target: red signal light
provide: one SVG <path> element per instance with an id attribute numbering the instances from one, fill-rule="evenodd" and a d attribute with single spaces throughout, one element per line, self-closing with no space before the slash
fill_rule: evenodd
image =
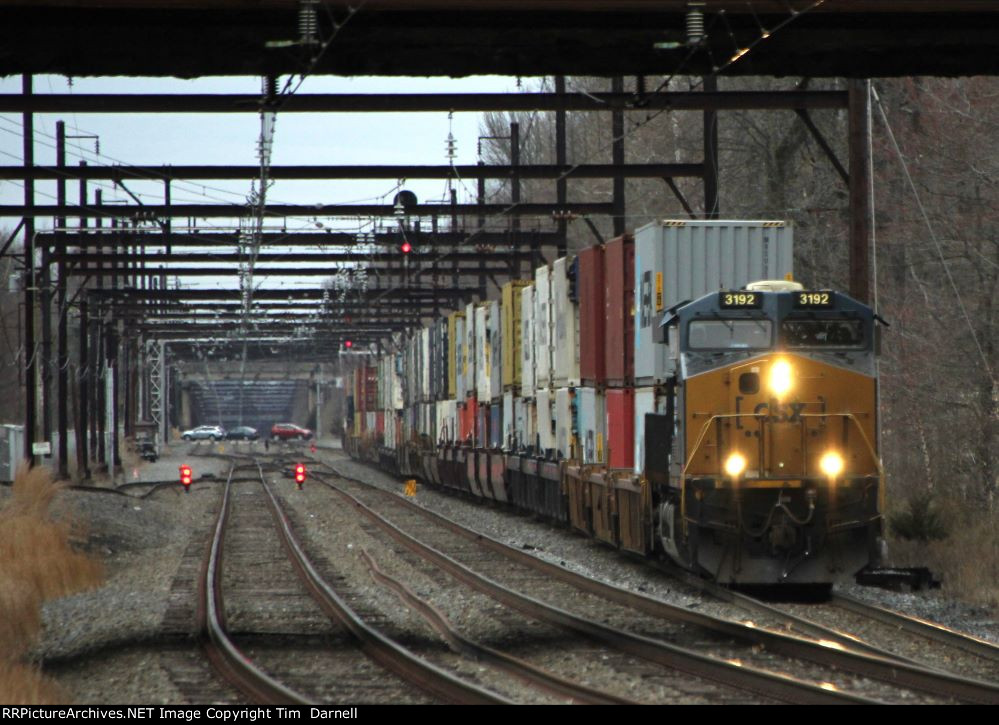
<path id="1" fill-rule="evenodd" d="M 412 245 L 408 241 L 404 241 L 401 247 L 401 251 L 405 254 L 409 254 L 412 250 Z"/>
<path id="2" fill-rule="evenodd" d="M 351 340 L 346 340 L 344 343 L 345 348 L 349 349 L 352 348 L 353 344 Z"/>
<path id="3" fill-rule="evenodd" d="M 294 470 L 294 474 L 295 480 L 300 489 L 302 484 L 306 478 L 306 469 L 304 465 L 300 463 L 295 465 Z"/>
<path id="4" fill-rule="evenodd" d="M 185 464 L 180 466 L 180 483 L 185 487 L 185 492 L 189 490 L 193 477 L 191 466 Z"/>

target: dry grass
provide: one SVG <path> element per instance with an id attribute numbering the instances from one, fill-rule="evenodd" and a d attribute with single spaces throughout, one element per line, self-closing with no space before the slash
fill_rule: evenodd
<path id="1" fill-rule="evenodd" d="M 17 471 L 11 497 L 0 512 L 0 648 L 0 704 L 49 704 L 66 701 L 65 694 L 36 668 L 23 664 L 20 660 L 31 646 L 40 629 L 40 608 L 43 601 L 95 587 L 100 583 L 103 574 L 101 564 L 73 550 L 69 543 L 70 523 L 53 520 L 49 508 L 61 489 L 47 469 L 22 467 Z"/>
<path id="2" fill-rule="evenodd" d="M 0 703 L 7 705 L 54 705 L 66 703 L 68 699 L 66 694 L 56 682 L 42 673 L 39 668 L 0 658 Z"/>
<path id="3" fill-rule="evenodd" d="M 892 563 L 901 566 L 928 566 L 942 581 L 942 592 L 948 596 L 973 604 L 988 607 L 999 615 L 999 522 L 986 511 L 968 513 L 965 508 L 959 512 L 955 507 L 944 507 L 944 515 L 948 523 L 949 535 L 944 540 L 926 542 L 895 540 L 888 545 Z"/>

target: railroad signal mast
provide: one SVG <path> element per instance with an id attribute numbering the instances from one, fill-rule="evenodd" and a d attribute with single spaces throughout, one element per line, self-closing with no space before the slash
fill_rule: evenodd
<path id="1" fill-rule="evenodd" d="M 185 493 L 188 493 L 192 482 L 193 476 L 191 466 L 184 464 L 179 467 L 180 473 L 180 482 L 184 488 Z"/>

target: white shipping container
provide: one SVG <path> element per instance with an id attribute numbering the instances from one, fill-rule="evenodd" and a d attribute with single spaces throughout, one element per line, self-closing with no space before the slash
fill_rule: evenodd
<path id="1" fill-rule="evenodd" d="M 440 401 L 436 404 L 437 416 L 437 433 L 435 440 L 439 442 L 453 442 L 458 436 L 457 403 L 453 400 Z"/>
<path id="2" fill-rule="evenodd" d="M 472 395 L 476 395 L 477 382 L 476 371 L 476 338 L 475 327 L 476 307 L 475 303 L 466 304 L 465 331 L 465 347 L 463 359 L 463 366 L 465 378 L 465 390 L 460 394 L 462 398 Z"/>
<path id="3" fill-rule="evenodd" d="M 579 322 L 578 306 L 570 299 L 570 281 L 568 277 L 569 258 L 563 257 L 555 261 L 551 272 L 552 316 L 552 329 L 553 333 L 552 348 L 552 371 L 553 385 L 557 387 L 580 385 L 578 332 Z"/>
<path id="4" fill-rule="evenodd" d="M 521 355 L 521 368 L 520 395 L 524 398 L 533 398 L 535 387 L 535 364 L 534 283 L 524 288 L 521 295 L 522 334 Z"/>
<path id="5" fill-rule="evenodd" d="M 551 383 L 551 306 L 550 273 L 549 266 L 538 267 L 535 274 L 534 315 L 535 366 L 535 383 L 536 389 L 547 388 Z"/>
<path id="6" fill-rule="evenodd" d="M 574 388 L 562 387 L 555 390 L 555 409 L 554 413 L 556 434 L 556 446 L 561 458 L 578 460 L 578 421 L 576 413 L 576 402 Z"/>
<path id="7" fill-rule="evenodd" d="M 589 387 L 576 388 L 578 413 L 580 450 L 583 464 L 601 464 L 606 462 L 605 450 L 606 428 L 606 415 L 605 396 L 602 391 Z"/>
<path id="8" fill-rule="evenodd" d="M 489 303 L 487 321 L 488 334 L 487 341 L 487 365 L 489 372 L 489 400 L 496 401 L 503 397 L 502 376 L 502 322 L 500 301 L 494 300 Z"/>
<path id="9" fill-rule="evenodd" d="M 791 225 L 781 221 L 659 220 L 635 231 L 635 349 L 634 362 L 636 383 L 646 385 L 662 382 L 672 373 L 673 360 L 668 357 L 665 345 L 654 342 L 654 331 L 666 311 L 679 302 L 691 300 L 720 289 L 739 289 L 749 282 L 767 279 L 782 279 L 793 273 L 793 237 Z"/>
<path id="10" fill-rule="evenodd" d="M 536 445 L 536 409 L 533 399 L 517 397 L 514 402 L 515 430 L 514 434 L 517 448 L 526 447 L 532 447 Z"/>
<path id="11" fill-rule="evenodd" d="M 512 391 L 506 391 L 503 396 L 503 421 L 502 446 L 503 450 L 508 451 L 515 449 L 516 420 L 515 397 Z"/>
<path id="12" fill-rule="evenodd" d="M 489 306 L 486 302 L 475 307 L 475 338 L 476 360 L 476 394 L 478 402 L 481 404 L 490 402 L 490 369 L 489 365 L 490 349 L 488 338 L 489 330 L 488 326 Z"/>
<path id="13" fill-rule="evenodd" d="M 396 428 L 395 425 L 395 415 L 393 410 L 384 410 L 383 414 L 384 430 L 383 428 L 382 441 L 384 446 L 391 449 L 397 448 L 397 443 L 395 439 Z"/>
<path id="14" fill-rule="evenodd" d="M 538 443 L 539 454 L 544 455 L 546 451 L 555 449 L 555 441 L 552 399 L 551 393 L 547 388 L 537 389 L 535 394 L 536 404 L 536 431 Z"/>
<path id="15" fill-rule="evenodd" d="M 466 380 L 465 347 L 466 343 L 465 334 L 465 317 L 456 318 L 455 325 L 456 341 L 452 348 L 454 357 L 453 361 L 456 378 L 456 398 L 459 400 L 464 400 L 466 393 Z"/>
<path id="16" fill-rule="evenodd" d="M 430 340 L 431 332 L 430 328 L 425 327 L 420 330 L 420 346 L 419 351 L 421 364 L 420 389 L 420 398 L 424 401 L 428 401 L 432 399 L 430 379 L 431 381 L 431 374 L 430 370 L 431 366 Z"/>
<path id="17" fill-rule="evenodd" d="M 654 387 L 635 389 L 635 403 L 634 408 L 635 412 L 634 425 L 635 436 L 634 443 L 634 470 L 639 473 L 644 470 L 645 454 L 645 414 L 664 414 L 666 410 L 666 399 L 658 395 Z"/>
<path id="18" fill-rule="evenodd" d="M 402 379 L 400 372 L 403 364 L 403 360 L 401 354 L 392 354 L 390 362 L 391 370 L 390 375 L 392 382 L 392 393 L 389 402 L 389 407 L 395 411 L 402 410 L 404 406 L 403 388 Z"/>

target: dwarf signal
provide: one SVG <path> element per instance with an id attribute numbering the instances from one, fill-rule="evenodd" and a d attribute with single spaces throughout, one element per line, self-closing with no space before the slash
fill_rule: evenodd
<path id="1" fill-rule="evenodd" d="M 412 246 L 409 241 L 404 241 L 400 248 L 403 254 L 409 254 L 412 250 Z"/>
<path id="2" fill-rule="evenodd" d="M 299 463 L 294 466 L 294 477 L 298 487 L 300 490 L 306 478 L 306 468 L 304 464 Z"/>
<path id="3" fill-rule="evenodd" d="M 186 464 L 180 466 L 180 482 L 184 487 L 185 492 L 188 492 L 193 478 L 192 470 L 190 466 Z"/>

